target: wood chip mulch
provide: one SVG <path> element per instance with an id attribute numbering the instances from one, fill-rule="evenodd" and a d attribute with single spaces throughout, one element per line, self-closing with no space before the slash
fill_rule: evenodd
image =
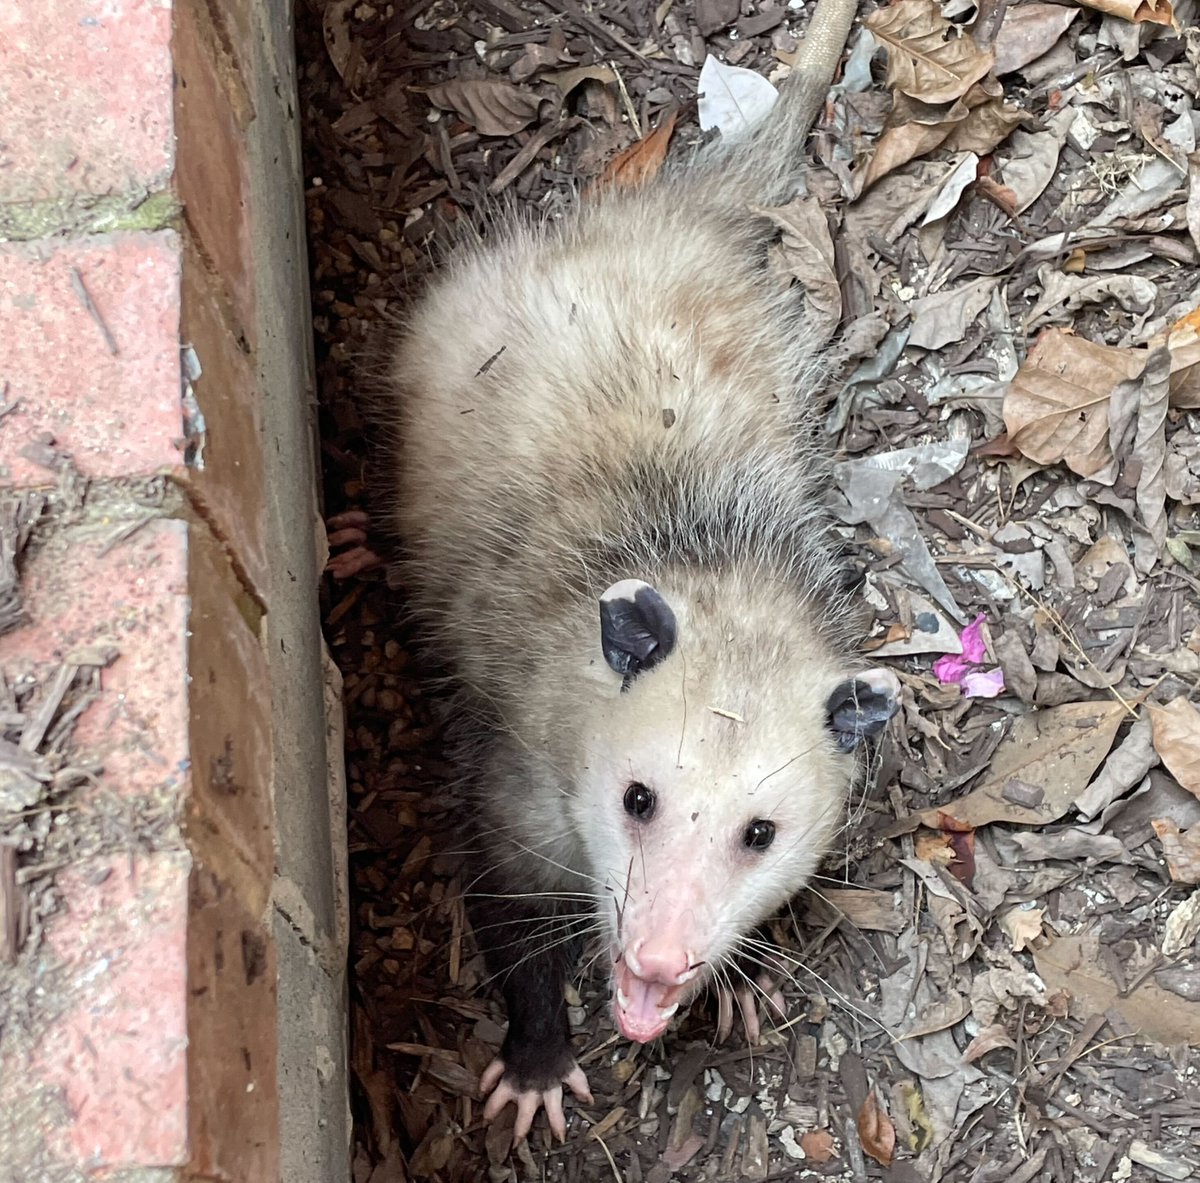
<path id="1" fill-rule="evenodd" d="M 811 182 L 835 266 L 819 274 L 811 253 L 780 251 L 779 266 L 808 292 L 832 300 L 852 358 L 824 397 L 838 468 L 834 505 L 860 555 L 873 622 L 865 642 L 905 683 L 903 724 L 889 733 L 826 872 L 774 927 L 795 962 L 788 1024 L 768 1030 L 763 1046 L 714 1045 L 714 1011 L 700 1001 L 662 1043 L 638 1049 L 614 1037 L 605 980 L 577 980 L 569 1012 L 596 1104 L 568 1106 L 568 1142 L 553 1146 L 540 1119 L 528 1145 L 512 1146 L 512 1110 L 487 1128 L 474 1088 L 502 1035 L 503 1014 L 475 950 L 460 898 L 466 872 L 453 827 L 463 805 L 439 741 L 445 706 L 418 658 L 402 595 L 376 573 L 325 586 L 325 631 L 345 680 L 353 917 L 352 1016 L 356 1183 L 414 1180 L 956 1180 L 988 1183 L 1199 1178 L 1200 891 L 1200 359 L 1196 355 L 1200 214 L 1197 2 L 1130 4 L 1129 18 L 1076 5 L 905 0 L 855 26 L 843 75 L 811 142 Z M 297 13 L 326 510 L 367 507 L 376 471 L 356 395 L 379 355 L 381 332 L 458 234 L 485 229 L 498 199 L 551 216 L 673 118 L 673 151 L 697 140 L 697 77 L 706 55 L 781 80 L 812 6 L 752 1 L 419 0 L 411 5 L 302 0 Z M 950 100 L 900 91 L 886 65 L 949 19 L 960 60 L 994 55 Z"/>

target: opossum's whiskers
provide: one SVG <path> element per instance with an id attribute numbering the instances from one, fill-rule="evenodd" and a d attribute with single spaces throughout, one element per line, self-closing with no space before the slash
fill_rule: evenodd
<path id="1" fill-rule="evenodd" d="M 494 697 L 476 683 L 463 683 L 482 699 L 491 703 L 496 708 L 496 717 L 488 720 L 490 726 L 508 735 L 530 756 L 552 770 L 564 781 L 569 782 L 572 778 L 543 751 L 533 746 L 509 723 L 505 720 L 504 715 Z M 561 796 L 571 796 L 569 792 L 560 785 L 559 792 Z"/>
<path id="2" fill-rule="evenodd" d="M 752 796 L 767 781 L 785 770 L 796 762 L 812 752 L 814 745 L 810 745 L 790 758 L 785 763 L 763 777 L 754 787 L 750 792 Z"/>
<path id="3" fill-rule="evenodd" d="M 568 947 L 577 940 L 584 939 L 592 933 L 589 928 L 581 928 L 571 925 L 564 933 L 561 928 L 548 933 L 553 939 L 535 945 L 510 965 L 484 979 L 480 984 L 481 989 L 503 979 L 531 960 L 554 950 Z M 497 950 L 522 946 L 529 937 L 502 945 L 493 947 Z"/>
<path id="4" fill-rule="evenodd" d="M 805 828 L 798 833 L 794 839 L 779 850 L 772 862 L 772 867 L 778 866 L 797 846 L 807 842 L 811 842 L 813 833 L 824 821 L 826 817 L 836 809 L 840 809 L 840 803 L 834 803 L 825 806 L 808 824 Z"/>
<path id="5" fill-rule="evenodd" d="M 677 650 L 679 654 L 681 666 L 680 688 L 682 711 L 681 728 L 676 760 L 676 768 L 682 768 L 682 752 L 685 740 L 688 713 L 687 694 L 687 674 L 686 657 L 683 646 L 679 645 Z"/>
<path id="6" fill-rule="evenodd" d="M 550 925 L 558 922 L 595 921 L 594 913 L 582 912 L 578 913 L 559 913 L 521 917 L 516 917 L 482 925 L 471 925 L 472 931 L 476 934 L 497 929 L 506 929 L 521 925 L 537 924 Z M 529 939 L 531 934 L 526 932 L 521 939 Z"/>
<path id="7" fill-rule="evenodd" d="M 852 1003 L 826 979 L 793 954 L 762 942 L 757 942 L 762 945 L 769 956 L 781 956 L 814 979 L 826 993 L 830 994 L 841 1006 L 845 1010 L 885 1034 L 892 1043 L 899 1042 L 888 1028 L 876 1018 Z M 753 938 L 741 938 L 746 941 Z"/>
<path id="8" fill-rule="evenodd" d="M 619 922 L 623 920 L 624 911 L 628 901 L 631 882 L 633 861 L 633 856 L 631 855 L 628 867 L 624 886 L 621 906 L 618 910 L 618 914 Z"/>
<path id="9" fill-rule="evenodd" d="M 482 899 L 546 899 L 581 900 L 594 902 L 594 898 L 590 893 L 582 892 L 548 891 L 530 891 L 528 892 L 496 893 L 482 892 L 470 892 L 471 898 Z"/>
<path id="10" fill-rule="evenodd" d="M 522 852 L 533 856 L 569 875 L 590 881 L 596 884 L 599 888 L 603 889 L 603 885 L 600 880 L 589 874 L 570 867 L 542 853 L 536 848 L 525 845 L 509 834 L 505 840 L 512 842 L 514 846 L 518 848 L 517 852 L 508 858 L 496 863 L 491 867 L 481 873 L 472 883 L 477 883 L 489 873 L 519 857 Z M 551 837 L 544 845 L 549 845 L 555 840 Z"/>
<path id="11" fill-rule="evenodd" d="M 784 965 L 771 963 L 769 954 L 766 949 L 760 950 L 744 941 L 739 941 L 735 947 L 739 956 L 774 977 L 779 977 L 799 989 L 799 983 L 794 975 Z M 735 967 L 742 976 L 746 976 L 744 970 L 731 958 L 729 963 Z M 762 992 L 762 986 L 756 982 L 752 983 Z"/>
<path id="12" fill-rule="evenodd" d="M 746 982 L 752 993 L 759 994 L 765 1004 L 768 1020 L 774 1030 L 779 1031 L 784 1024 L 780 1024 L 780 1017 L 771 994 L 754 978 L 746 973 L 737 962 L 731 960 L 729 964 Z M 746 959 L 758 964 L 753 957 L 745 954 Z M 761 967 L 770 972 L 770 968 L 763 964 Z"/>
<path id="13" fill-rule="evenodd" d="M 581 983 L 588 978 L 596 963 L 605 954 L 605 942 L 599 941 L 595 952 L 591 954 L 580 968 L 576 976 L 577 981 Z"/>

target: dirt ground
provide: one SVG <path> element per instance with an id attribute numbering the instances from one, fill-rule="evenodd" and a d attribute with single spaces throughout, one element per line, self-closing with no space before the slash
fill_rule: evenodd
<path id="1" fill-rule="evenodd" d="M 791 1180 L 1120 1181 L 1200 1178 L 1200 890 L 1200 349 L 1199 41 L 1196 0 L 1066 4 L 907 0 L 879 12 L 864 4 L 841 75 L 811 140 L 808 192 L 783 210 L 772 266 L 800 290 L 820 331 L 843 338 L 847 360 L 819 397 L 837 466 L 831 504 L 857 554 L 872 619 L 862 645 L 901 676 L 905 699 L 823 874 L 773 929 L 792 959 L 788 1023 L 768 1025 L 762 1046 L 715 1042 L 714 1012 L 698 1002 L 662 1042 L 638 1049 L 615 1038 L 603 979 L 578 980 L 570 1015 L 596 1103 L 570 1106 L 567 1144 L 553 1146 L 540 1120 L 528 1145 L 512 1147 L 512 1113 L 485 1127 L 475 1081 L 501 1039 L 503 1015 L 474 948 L 460 897 L 465 872 L 453 826 L 462 803 L 439 743 L 443 704 L 416 658 L 402 594 L 375 572 L 327 584 L 325 628 L 345 678 L 354 920 L 352 1016 L 357 1183 L 415 1180 Z M 369 508 L 375 458 L 354 397 L 386 319 L 416 294 L 457 227 L 483 228 L 498 197 L 554 217 L 587 184 L 614 184 L 699 140 L 697 78 L 706 57 L 782 80 L 812 6 L 752 1 L 417 0 L 412 4 L 300 0 L 298 26 L 327 510 Z"/>

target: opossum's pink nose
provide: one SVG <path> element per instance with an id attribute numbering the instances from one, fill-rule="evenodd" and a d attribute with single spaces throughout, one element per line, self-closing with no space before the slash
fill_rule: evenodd
<path id="1" fill-rule="evenodd" d="M 682 984 L 695 976 L 700 967 L 697 959 L 680 945 L 665 939 L 641 938 L 625 951 L 625 960 L 635 974 L 644 981 L 671 984 Z"/>

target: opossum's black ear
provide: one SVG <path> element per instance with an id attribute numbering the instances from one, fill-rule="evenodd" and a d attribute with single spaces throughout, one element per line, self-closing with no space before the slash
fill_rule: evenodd
<path id="1" fill-rule="evenodd" d="M 630 579 L 618 582 L 607 589 L 600 598 L 601 643 L 604 656 L 611 669 L 629 678 L 659 663 L 672 651 L 676 638 L 676 621 L 671 609 L 655 589 L 643 581 Z"/>
<path id="2" fill-rule="evenodd" d="M 876 668 L 862 673 L 853 679 L 841 683 L 830 696 L 826 703 L 828 725 L 841 751 L 850 752 L 866 737 L 879 734 L 900 707 L 900 685 L 895 675 L 888 669 Z"/>

